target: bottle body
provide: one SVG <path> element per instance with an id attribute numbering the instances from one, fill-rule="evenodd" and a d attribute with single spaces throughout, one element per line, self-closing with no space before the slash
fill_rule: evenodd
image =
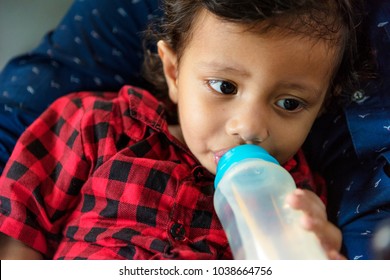
<path id="1" fill-rule="evenodd" d="M 300 224 L 300 212 L 289 207 L 285 202 L 285 197 L 296 188 L 295 183 L 290 174 L 282 167 L 274 162 L 255 157 L 253 158 L 242 158 L 227 168 L 223 174 L 218 180 L 214 197 L 214 207 L 227 235 L 235 259 L 327 259 L 315 235 L 311 232 L 305 230 Z"/>

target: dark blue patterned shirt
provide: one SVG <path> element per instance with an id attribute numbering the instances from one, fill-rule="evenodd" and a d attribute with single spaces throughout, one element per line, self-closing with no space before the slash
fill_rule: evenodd
<path id="1" fill-rule="evenodd" d="M 372 238 L 380 221 L 390 218 L 390 1 L 370 1 L 367 6 L 369 16 L 364 23 L 368 25 L 369 33 L 367 37 L 370 43 L 377 62 L 379 78 L 363 83 L 361 89 L 355 92 L 349 100 L 345 100 L 343 108 L 335 106 L 318 120 L 306 142 L 306 152 L 312 166 L 317 168 L 327 181 L 328 189 L 328 210 L 330 219 L 336 223 L 343 232 L 343 251 L 351 259 L 371 259 L 376 257 L 372 247 Z"/>

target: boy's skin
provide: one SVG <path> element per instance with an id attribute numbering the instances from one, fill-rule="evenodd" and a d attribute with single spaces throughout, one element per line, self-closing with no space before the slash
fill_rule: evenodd
<path id="1" fill-rule="evenodd" d="M 210 13 L 203 11 L 197 17 L 193 25 L 192 33 L 180 60 L 165 41 L 158 42 L 158 51 L 162 61 L 171 99 L 178 107 L 180 126 L 170 126 L 170 131 L 176 138 L 185 143 L 201 164 L 214 174 L 218 160 L 229 148 L 245 143 L 257 144 L 263 147 L 281 163 L 285 162 L 295 154 L 301 146 L 320 111 L 327 93 L 332 74 L 338 62 L 338 48 L 324 41 L 306 37 L 282 33 L 277 30 L 262 34 L 247 30 L 247 27 L 220 20 Z M 304 210 L 302 225 L 316 234 L 327 251 L 329 258 L 340 258 L 341 234 L 327 219 L 325 208 L 320 199 L 313 192 L 298 190 L 287 198 L 287 202 L 294 208 Z M 42 259 L 42 255 L 12 238 L 1 236 L 0 241 L 0 259 Z M 198 111 L 195 115 L 193 107 Z"/>

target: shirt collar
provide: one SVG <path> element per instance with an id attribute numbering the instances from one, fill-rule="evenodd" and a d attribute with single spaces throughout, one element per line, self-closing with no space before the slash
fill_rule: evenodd
<path id="1" fill-rule="evenodd" d="M 150 127 L 158 131 L 167 130 L 168 126 L 167 122 L 165 118 L 164 109 L 162 103 L 157 100 L 152 94 L 145 90 L 136 87 L 130 86 L 124 86 L 120 91 L 120 95 L 124 96 L 124 98 L 128 99 L 129 105 L 129 109 L 125 113 L 125 115 L 138 120 Z"/>

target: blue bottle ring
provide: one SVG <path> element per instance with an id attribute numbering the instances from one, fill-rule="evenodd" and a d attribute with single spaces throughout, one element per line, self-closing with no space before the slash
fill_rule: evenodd
<path id="1" fill-rule="evenodd" d="M 226 152 L 221 158 L 218 163 L 217 168 L 216 175 L 214 183 L 214 187 L 216 188 L 227 170 L 233 165 L 243 160 L 250 158 L 260 159 L 280 165 L 278 164 L 280 163 L 263 148 L 259 146 L 251 144 L 247 144 L 243 145 L 240 145 L 233 148 Z"/>

